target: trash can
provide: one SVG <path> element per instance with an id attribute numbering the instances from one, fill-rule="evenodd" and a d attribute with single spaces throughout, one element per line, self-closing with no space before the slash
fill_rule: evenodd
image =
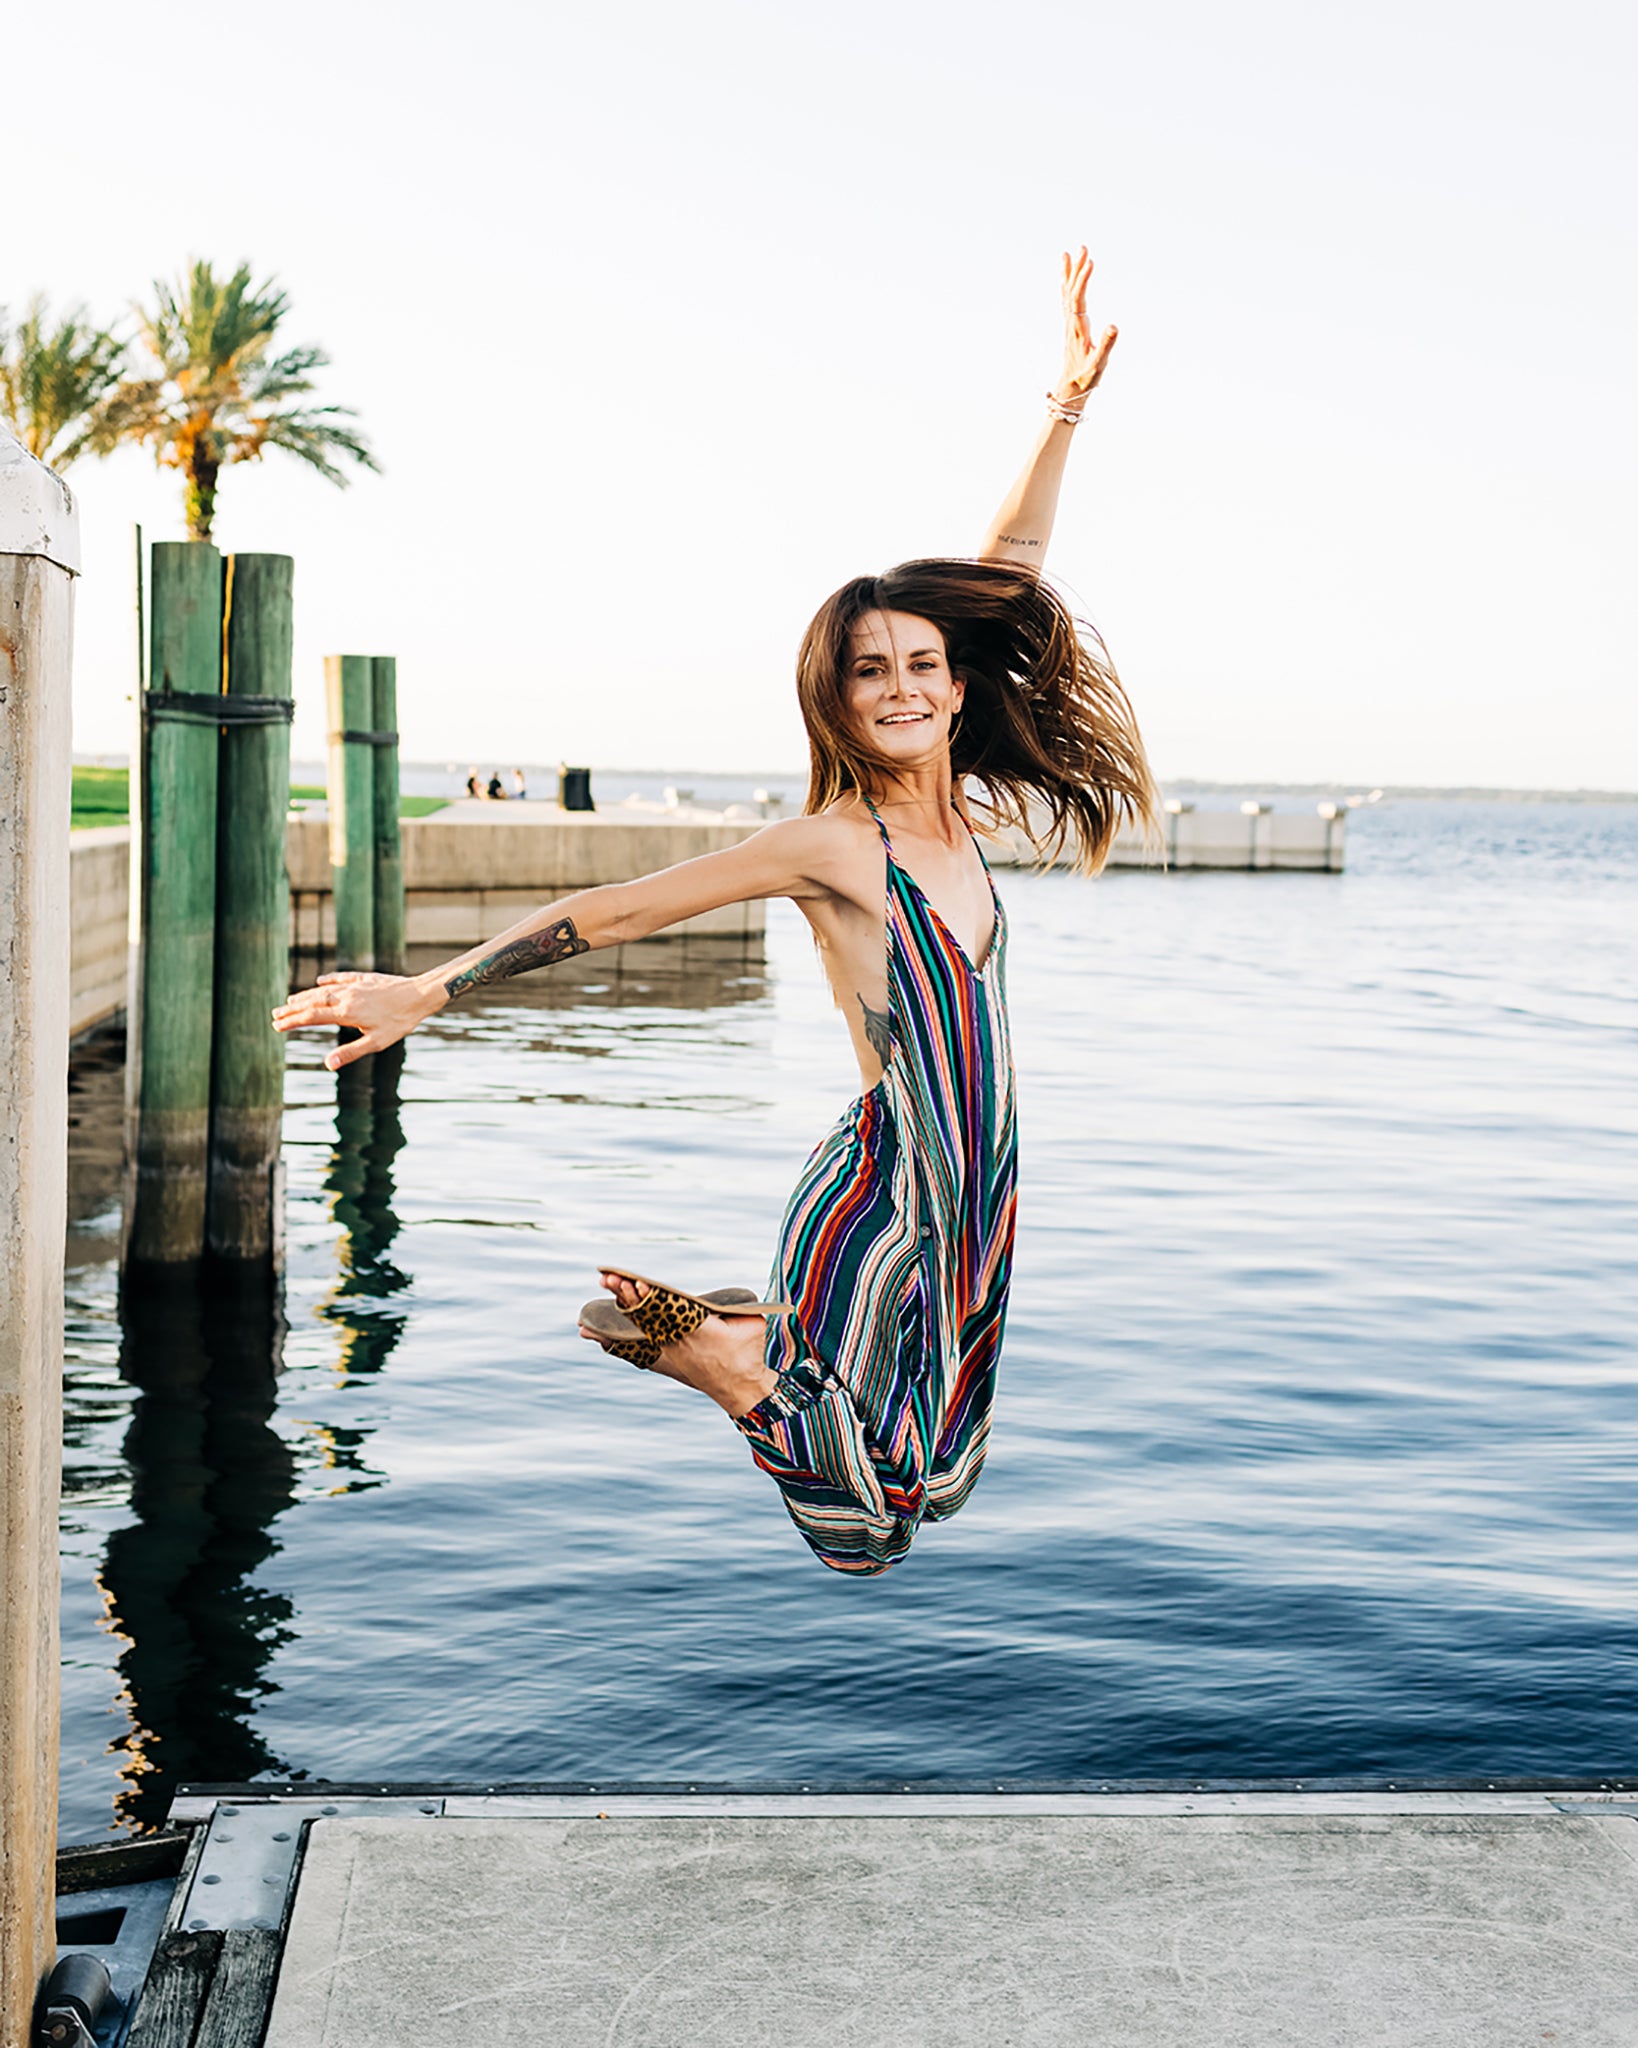
<path id="1" fill-rule="evenodd" d="M 563 810 L 573 812 L 591 812 L 595 810 L 591 789 L 589 768 L 564 766 L 559 769 L 559 804 Z"/>

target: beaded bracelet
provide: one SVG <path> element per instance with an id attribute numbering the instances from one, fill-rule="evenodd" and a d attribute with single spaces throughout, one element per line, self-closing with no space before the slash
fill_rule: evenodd
<path id="1" fill-rule="evenodd" d="M 1079 423 L 1083 415 L 1086 394 L 1082 396 L 1080 408 L 1072 408 L 1057 398 L 1050 389 L 1046 394 L 1049 415 L 1054 419 L 1072 427 Z"/>

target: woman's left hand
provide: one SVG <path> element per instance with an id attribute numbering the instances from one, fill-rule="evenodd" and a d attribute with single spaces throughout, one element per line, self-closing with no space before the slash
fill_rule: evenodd
<path id="1" fill-rule="evenodd" d="M 1100 381 L 1118 335 L 1113 325 L 1106 328 L 1098 342 L 1093 341 L 1086 310 L 1086 295 L 1094 265 L 1084 245 L 1076 256 L 1064 252 L 1062 259 L 1062 295 L 1065 319 L 1064 366 L 1054 394 L 1062 402 L 1072 404 L 1086 396 Z"/>

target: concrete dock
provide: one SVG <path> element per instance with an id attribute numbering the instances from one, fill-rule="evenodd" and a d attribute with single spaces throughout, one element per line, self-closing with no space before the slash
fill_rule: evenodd
<path id="1" fill-rule="evenodd" d="M 536 2048 L 1048 2048 L 1499 2048 L 1638 2043 L 1638 1790 L 1622 1781 L 1533 1789 L 1291 1789 L 1269 1789 L 858 1788 L 245 1786 L 183 1794 L 174 1818 L 199 1830 L 131 2036 L 135 2048 L 258 2037 L 265 2011 L 267 2048 L 426 2048 L 470 2038 Z M 174 1986 L 207 1953 L 229 1989 L 196 1986 L 192 2020 Z M 144 2029 L 148 2010 L 172 2015 L 168 2034 Z"/>

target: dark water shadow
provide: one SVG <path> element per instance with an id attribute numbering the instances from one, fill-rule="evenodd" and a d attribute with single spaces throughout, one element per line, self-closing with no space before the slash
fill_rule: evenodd
<path id="1" fill-rule="evenodd" d="M 279 1553 L 276 1518 L 294 1502 L 307 1451 L 274 1427 L 286 1323 L 276 1289 L 209 1271 L 163 1282 L 149 1275 L 122 1294 L 120 1374 L 136 1393 L 124 1446 L 134 1523 L 110 1535 L 100 1576 L 110 1630 L 126 1642 L 117 1665 L 130 1718 L 114 1811 L 119 1822 L 141 1828 L 160 1823 L 179 1782 L 248 1780 L 271 1771 L 296 1776 L 256 1730 L 257 1708 L 277 1687 L 268 1670 L 278 1651 L 299 1634 L 295 1600 L 260 1577 Z M 406 1312 L 393 1304 L 410 1278 L 389 1256 L 400 1227 L 393 1206 L 393 1164 L 404 1140 L 399 1101 L 402 1048 L 344 1069 L 337 1075 L 337 1134 L 326 1181 L 341 1230 L 338 1283 L 321 1312 L 343 1331 L 342 1365 L 349 1374 L 380 1372 L 402 1332 Z M 363 1458 L 368 1431 L 324 1430 L 323 1462 L 347 1475 L 346 1490 L 380 1483 Z"/>
<path id="2" fill-rule="evenodd" d="M 294 1498 L 297 1466 L 294 1449 L 272 1426 L 285 1325 L 271 1290 L 229 1289 L 206 1281 L 147 1286 L 124 1302 L 120 1373 L 136 1393 L 124 1446 L 134 1523 L 110 1535 L 100 1576 L 111 1630 L 126 1641 L 117 1666 L 132 1727 L 114 1746 L 125 1752 L 114 1810 L 119 1821 L 143 1828 L 159 1823 L 179 1780 L 244 1780 L 280 1764 L 251 1725 L 257 1705 L 273 1688 L 266 1666 L 292 1635 L 293 1603 L 287 1595 L 255 1583 L 256 1574 L 279 1549 L 272 1524 Z"/>

